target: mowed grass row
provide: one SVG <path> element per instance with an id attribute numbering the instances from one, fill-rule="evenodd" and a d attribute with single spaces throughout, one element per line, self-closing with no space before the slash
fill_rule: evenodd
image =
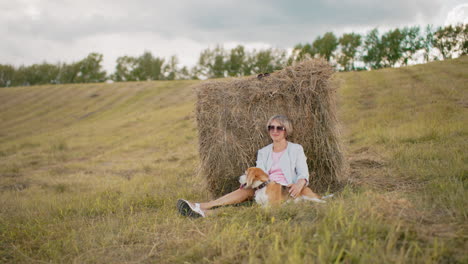
<path id="1" fill-rule="evenodd" d="M 111 263 L 134 262 L 181 263 L 185 262 L 212 263 L 354 262 L 358 263 L 393 262 L 429 263 L 466 261 L 467 222 L 466 203 L 467 153 L 467 99 L 468 59 L 464 58 L 398 69 L 337 74 L 339 115 L 342 125 L 344 143 L 349 163 L 350 183 L 327 204 L 289 204 L 279 208 L 266 210 L 254 205 L 219 208 L 215 217 L 195 220 L 180 217 L 175 210 L 175 201 L 181 197 L 197 201 L 211 198 L 204 185 L 203 176 L 197 174 L 198 159 L 196 127 L 194 113 L 195 96 L 191 86 L 195 81 L 152 82 L 25 87 L 0 90 L 0 262 L 30 263 L 34 262 Z"/>

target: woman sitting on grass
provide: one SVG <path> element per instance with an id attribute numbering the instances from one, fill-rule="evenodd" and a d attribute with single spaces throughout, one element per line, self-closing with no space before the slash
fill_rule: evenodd
<path id="1" fill-rule="evenodd" d="M 303 147 L 298 144 L 289 142 L 285 139 L 292 134 L 293 129 L 291 123 L 286 116 L 276 115 L 269 119 L 267 126 L 268 131 L 273 143 L 259 150 L 257 157 L 256 167 L 260 168 L 269 175 L 269 179 L 282 185 L 290 187 L 289 192 L 292 197 L 296 198 L 304 187 L 308 184 L 309 178 L 309 174 Z M 253 198 L 255 191 L 252 189 L 242 189 L 240 188 L 215 200 L 203 203 L 194 203 L 181 199 L 177 203 L 177 207 L 180 214 L 191 217 L 204 217 L 210 213 L 210 209 L 219 206 L 237 204 Z"/>

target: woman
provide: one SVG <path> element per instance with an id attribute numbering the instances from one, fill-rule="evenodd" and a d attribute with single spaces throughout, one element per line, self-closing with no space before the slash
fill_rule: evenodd
<path id="1" fill-rule="evenodd" d="M 287 137 L 292 135 L 293 129 L 291 123 L 286 116 L 276 115 L 269 119 L 267 126 L 268 131 L 273 143 L 259 150 L 257 157 L 256 167 L 260 168 L 268 174 L 270 179 L 278 183 L 289 187 L 289 192 L 292 197 L 297 197 L 301 191 L 307 184 L 309 180 L 309 174 L 304 151 L 301 145 L 287 141 Z M 240 203 L 254 197 L 254 189 L 240 189 L 240 188 L 215 200 L 203 203 L 192 203 L 182 199 L 177 202 L 178 212 L 185 216 L 196 217 L 205 217 L 213 207 Z"/>

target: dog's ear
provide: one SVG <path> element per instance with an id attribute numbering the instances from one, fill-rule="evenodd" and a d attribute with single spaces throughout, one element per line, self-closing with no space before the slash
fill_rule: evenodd
<path id="1" fill-rule="evenodd" d="M 251 186 L 252 185 L 255 178 L 255 174 L 254 174 L 252 169 L 250 167 L 246 172 L 247 177 L 246 178 L 246 182 L 247 186 Z"/>
<path id="2" fill-rule="evenodd" d="M 255 176 L 258 180 L 263 181 L 267 181 L 269 177 L 268 174 L 267 174 L 261 169 L 260 168 L 256 168 L 255 172 Z"/>

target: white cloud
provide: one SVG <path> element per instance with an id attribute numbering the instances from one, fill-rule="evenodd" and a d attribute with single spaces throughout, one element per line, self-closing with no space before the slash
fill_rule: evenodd
<path id="1" fill-rule="evenodd" d="M 466 0 L 397 0 L 381 2 L 370 0 L 297 0 L 288 2 L 281 0 L 267 0 L 250 1 L 246 0 L 230 1 L 203 0 L 197 1 L 184 0 L 172 1 L 139 0 L 135 1 L 117 0 L 20 0 L 14 1 L 0 0 L 0 64 L 27 64 L 40 63 L 45 60 L 49 62 L 68 62 L 80 60 L 92 52 L 98 52 L 104 55 L 104 63 L 106 71 L 113 71 L 117 57 L 126 55 L 139 56 L 146 50 L 151 51 L 155 56 L 168 58 L 172 55 L 177 55 L 181 64 L 195 65 L 201 50 L 221 44 L 228 50 L 242 43 L 247 49 L 280 48 L 290 48 L 298 43 L 311 42 L 319 35 L 330 31 L 339 36 L 344 33 L 353 32 L 364 34 L 377 26 L 381 32 L 397 27 L 432 24 L 438 26 L 453 20 L 466 19 Z"/>
<path id="2" fill-rule="evenodd" d="M 457 25 L 458 23 L 467 24 L 468 24 L 468 3 L 467 3 L 456 6 L 452 9 L 448 14 L 444 24 L 445 26 L 452 25 Z"/>

